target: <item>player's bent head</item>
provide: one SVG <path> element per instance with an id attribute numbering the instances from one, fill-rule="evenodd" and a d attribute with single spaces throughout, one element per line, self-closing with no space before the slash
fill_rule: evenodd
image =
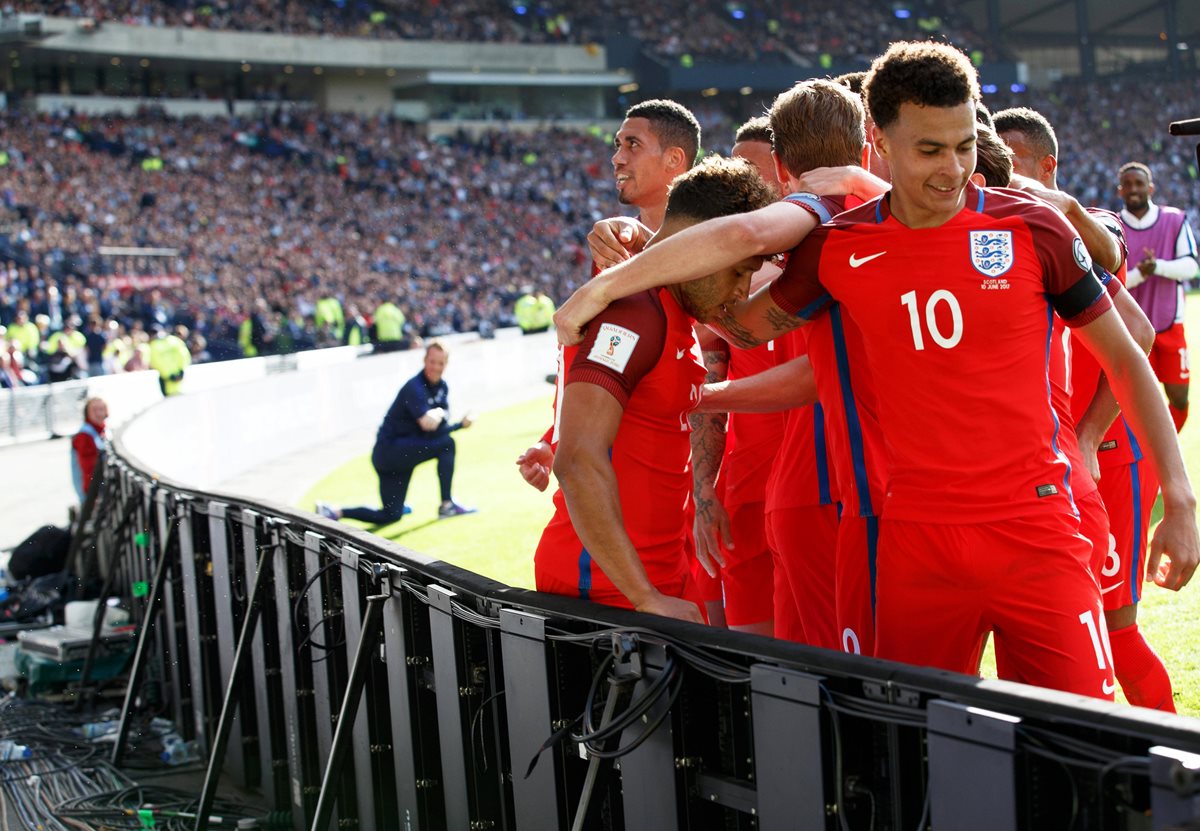
<path id="1" fill-rule="evenodd" d="M 877 127 L 887 130 L 899 118 L 902 105 L 907 103 L 922 107 L 950 108 L 977 101 L 980 97 L 977 71 L 967 56 L 953 46 L 932 42 L 898 42 L 892 44 L 885 53 L 875 59 L 864 82 L 867 108 Z"/>
<path id="2" fill-rule="evenodd" d="M 867 75 L 866 71 L 854 71 L 837 76 L 832 79 L 835 83 L 838 83 L 848 88 L 853 94 L 861 96 L 863 89 L 863 84 Z"/>
<path id="3" fill-rule="evenodd" d="M 1019 174 L 1046 183 L 1056 168 L 1059 147 L 1055 131 L 1050 123 L 1041 113 L 1026 107 L 1016 107 L 1000 111 L 993 116 L 996 132 L 1013 151 L 1015 171 Z"/>
<path id="4" fill-rule="evenodd" d="M 773 136 L 769 119 L 765 114 L 748 120 L 735 131 L 735 144 L 746 142 L 763 142 L 771 145 Z"/>
<path id="5" fill-rule="evenodd" d="M 641 118 L 649 121 L 650 129 L 657 139 L 662 150 L 677 146 L 683 151 L 685 168 L 690 168 L 697 160 L 701 142 L 701 126 L 691 111 L 679 103 L 665 99 L 652 99 L 632 106 L 626 113 L 625 120 Z"/>
<path id="6" fill-rule="evenodd" d="M 777 96 L 769 112 L 775 152 L 789 173 L 796 177 L 814 168 L 860 164 L 865 140 L 864 111 L 860 98 L 843 85 L 829 80 L 817 79 L 803 81 Z"/>
<path id="7" fill-rule="evenodd" d="M 777 190 L 779 185 L 773 155 L 773 142 L 769 119 L 765 116 L 759 116 L 744 123 L 735 133 L 735 142 L 731 150 L 731 156 L 749 160 L 758 170 L 760 175 L 768 185 Z"/>
<path id="8" fill-rule="evenodd" d="M 710 219 L 757 210 L 773 203 L 778 198 L 773 189 L 764 182 L 756 167 L 747 160 L 709 156 L 691 170 L 677 177 L 671 186 L 661 237 L 675 233 L 687 227 Z M 684 309 L 697 320 L 707 322 L 715 320 L 725 304 L 747 297 L 751 277 L 762 265 L 763 257 L 750 257 L 731 267 L 689 282 L 669 287 L 670 291 Z"/>
<path id="9" fill-rule="evenodd" d="M 976 150 L 977 156 L 975 172 L 981 177 L 983 186 L 990 187 L 1009 187 L 1014 170 L 1013 151 L 999 138 L 994 130 L 983 124 L 977 126 Z"/>
<path id="10" fill-rule="evenodd" d="M 751 211 L 771 204 L 776 198 L 750 161 L 711 155 L 690 170 L 676 177 L 669 190 L 665 219 L 675 225 L 688 225 L 719 217 Z"/>

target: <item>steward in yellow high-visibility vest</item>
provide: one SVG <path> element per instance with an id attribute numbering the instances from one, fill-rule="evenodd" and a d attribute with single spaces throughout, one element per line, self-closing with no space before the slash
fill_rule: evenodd
<path id="1" fill-rule="evenodd" d="M 165 397 L 178 393 L 186 369 L 191 364 L 191 354 L 185 342 L 177 336 L 159 328 L 149 345 L 149 367 L 158 372 L 160 377 L 160 386 Z"/>

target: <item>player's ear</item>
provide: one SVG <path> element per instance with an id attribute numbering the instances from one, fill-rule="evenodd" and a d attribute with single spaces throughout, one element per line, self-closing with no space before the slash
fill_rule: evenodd
<path id="1" fill-rule="evenodd" d="M 777 179 L 781 184 L 788 182 L 791 178 L 790 174 L 778 153 L 773 148 L 771 153 Z"/>
<path id="2" fill-rule="evenodd" d="M 666 161 L 668 169 L 684 172 L 688 169 L 686 157 L 683 148 L 677 147 L 670 147 L 665 151 Z"/>
<path id="3" fill-rule="evenodd" d="M 974 172 L 969 176 L 969 181 L 978 188 L 986 186 L 986 181 L 984 175 L 978 172 Z"/>
<path id="4" fill-rule="evenodd" d="M 890 161 L 890 148 L 887 135 L 877 124 L 872 124 L 871 143 L 874 147 L 876 152 L 882 159 Z"/>
<path id="5" fill-rule="evenodd" d="M 1041 166 L 1043 173 L 1047 176 L 1052 176 L 1057 168 L 1057 159 L 1052 155 L 1047 154 L 1041 161 Z"/>

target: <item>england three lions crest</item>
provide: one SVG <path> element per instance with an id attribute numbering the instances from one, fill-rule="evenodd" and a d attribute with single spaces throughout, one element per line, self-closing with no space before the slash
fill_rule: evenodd
<path id="1" fill-rule="evenodd" d="M 1014 253 L 1012 231 L 970 231 L 971 260 L 974 267 L 986 277 L 993 278 L 1004 274 L 1012 268 L 1014 260 Z"/>

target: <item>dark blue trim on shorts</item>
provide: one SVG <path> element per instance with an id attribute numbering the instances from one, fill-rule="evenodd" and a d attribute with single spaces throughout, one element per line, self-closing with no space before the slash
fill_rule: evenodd
<path id="1" fill-rule="evenodd" d="M 589 599 L 589 594 L 592 587 L 592 580 L 591 567 L 592 559 L 590 554 L 586 548 L 581 548 L 581 552 L 578 561 L 579 573 L 578 588 L 580 599 Z"/>
<path id="2" fill-rule="evenodd" d="M 813 404 L 814 412 L 814 435 L 815 455 L 819 492 L 819 504 L 824 505 L 832 504 L 832 499 L 826 447 L 823 407 L 818 403 Z"/>
<path id="3" fill-rule="evenodd" d="M 848 354 L 839 304 L 830 310 L 836 360 L 840 385 L 842 402 L 845 415 L 853 465 L 855 481 L 859 497 L 859 515 L 865 517 L 873 515 L 870 490 L 865 462 L 865 449 L 861 425 L 853 390 Z"/>
<path id="4" fill-rule="evenodd" d="M 1128 576 L 1130 583 L 1132 604 L 1140 601 L 1141 567 L 1141 555 L 1144 543 L 1143 539 L 1145 518 L 1142 514 L 1142 486 L 1140 466 L 1143 455 L 1136 438 L 1126 422 L 1124 424 L 1126 433 L 1136 460 L 1130 464 L 1131 490 L 1133 517 L 1133 529 Z"/>
<path id="5" fill-rule="evenodd" d="M 867 533 L 867 551 L 870 585 L 870 596 L 872 615 L 872 619 L 875 620 L 876 598 L 877 563 L 877 554 L 879 530 L 879 518 L 874 516 L 865 517 Z"/>

